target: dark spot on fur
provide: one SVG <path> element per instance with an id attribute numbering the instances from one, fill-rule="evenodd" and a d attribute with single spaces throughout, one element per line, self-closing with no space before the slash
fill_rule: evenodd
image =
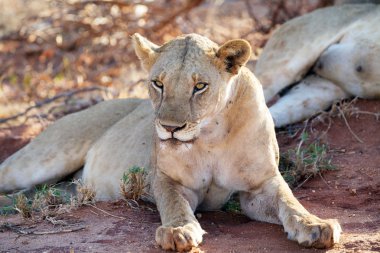
<path id="1" fill-rule="evenodd" d="M 272 207 L 267 206 L 267 209 L 265 210 L 265 214 L 267 217 L 271 217 L 273 219 L 278 219 L 278 216 L 275 214 L 277 214 L 276 210 Z"/>
<path id="2" fill-rule="evenodd" d="M 324 63 L 320 62 L 317 64 L 317 68 L 320 70 L 324 69 L 323 68 L 323 64 Z"/>
<path id="3" fill-rule="evenodd" d="M 356 71 L 360 73 L 361 72 L 363 71 L 363 67 L 360 65 L 356 67 Z"/>

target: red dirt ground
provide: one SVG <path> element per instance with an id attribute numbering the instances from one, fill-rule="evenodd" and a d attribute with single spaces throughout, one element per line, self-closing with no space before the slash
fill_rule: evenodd
<path id="1" fill-rule="evenodd" d="M 198 218 L 202 226 L 208 233 L 200 247 L 201 251 L 212 252 L 380 252 L 380 122 L 372 115 L 360 114 L 358 118 L 354 115 L 347 120 L 351 128 L 364 143 L 361 143 L 355 139 L 342 119 L 334 118 L 331 127 L 323 138 L 329 145 L 333 163 L 339 170 L 324 173 L 322 178 L 318 176 L 312 179 L 296 190 L 295 194 L 306 208 L 322 218 L 339 218 L 343 229 L 343 233 L 340 244 L 329 250 L 304 249 L 294 242 L 288 241 L 281 226 L 253 221 L 241 215 L 231 213 L 219 212 L 202 213 Z M 84 227 L 84 229 L 73 232 L 43 235 L 21 235 L 0 226 L 0 252 L 162 252 L 154 242 L 154 233 L 160 222 L 159 216 L 156 210 L 143 205 L 138 209 L 129 209 L 124 201 L 111 203 L 97 203 L 96 206 L 109 214 L 87 205 L 57 218 L 65 221 L 66 225 L 53 225 L 47 221 L 39 222 L 24 220 L 17 215 L 0 216 L 0 225 L 6 222 L 26 231 L 56 231 L 62 229 L 72 229 Z M 37 132 L 21 129 L 10 129 L 0 134 L 0 159 L 4 159 L 23 145 Z M 366 101 L 360 100 L 354 105 L 362 111 L 380 112 L 380 101 Z M 278 136 L 281 149 L 286 149 L 295 145 L 298 141 L 280 132 Z M 313 135 L 321 135 L 328 126 L 318 122 L 314 127 Z"/>

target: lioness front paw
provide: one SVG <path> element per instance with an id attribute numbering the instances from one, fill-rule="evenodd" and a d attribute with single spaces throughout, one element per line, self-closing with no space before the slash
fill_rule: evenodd
<path id="1" fill-rule="evenodd" d="M 156 238 L 155 236 L 156 241 L 162 248 L 166 250 L 170 250 L 182 252 L 191 250 L 191 248 L 199 245 L 202 241 L 202 237 L 205 232 L 200 226 L 199 224 L 194 224 L 190 223 L 183 226 L 176 227 L 172 227 L 160 226 L 156 231 Z"/>
<path id="2" fill-rule="evenodd" d="M 306 247 L 325 248 L 331 248 L 334 244 L 339 242 L 340 235 L 342 231 L 340 225 L 337 220 L 333 219 L 324 220 L 312 215 L 304 217 L 293 215 L 290 219 L 292 220 L 290 227 L 286 228 L 286 231 L 289 239 L 298 241 L 299 244 Z"/>

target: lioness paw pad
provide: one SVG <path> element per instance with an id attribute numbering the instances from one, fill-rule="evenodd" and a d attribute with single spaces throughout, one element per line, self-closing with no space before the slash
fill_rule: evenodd
<path id="1" fill-rule="evenodd" d="M 296 225 L 293 231 L 288 232 L 289 239 L 295 240 L 303 246 L 307 247 L 322 248 L 331 248 L 334 244 L 339 242 L 340 235 L 342 230 L 337 220 L 333 219 L 325 220 L 320 219 L 314 216 L 302 218 L 295 216 L 296 221 Z"/>
<path id="2" fill-rule="evenodd" d="M 160 226 L 156 231 L 156 242 L 165 250 L 170 250 L 182 252 L 188 251 L 192 249 L 193 247 L 197 247 L 202 241 L 202 237 L 205 232 L 199 227 L 199 228 L 192 224 L 188 224 L 180 227 L 170 227 Z"/>

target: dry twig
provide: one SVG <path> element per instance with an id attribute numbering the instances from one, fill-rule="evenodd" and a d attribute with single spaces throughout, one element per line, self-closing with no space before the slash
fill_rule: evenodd
<path id="1" fill-rule="evenodd" d="M 21 235 L 44 235 L 53 234 L 66 233 L 73 232 L 85 229 L 87 227 L 83 226 L 80 226 L 75 228 L 67 229 L 63 229 L 48 231 L 29 231 L 19 228 L 16 226 L 9 223 L 5 223 L 0 226 L 0 229 L 6 229 L 14 232 Z"/>
<path id="2" fill-rule="evenodd" d="M 347 127 L 350 132 L 354 137 L 355 139 L 361 143 L 364 143 L 353 131 L 350 126 L 344 114 L 344 113 L 340 107 L 338 106 L 337 108 L 341 114 L 342 117 Z"/>
<path id="3" fill-rule="evenodd" d="M 188 0 L 186 5 L 182 8 L 174 12 L 170 15 L 168 16 L 156 25 L 155 25 L 150 29 L 157 32 L 169 24 L 173 22 L 173 21 L 176 17 L 184 14 L 188 12 L 199 5 L 204 1 L 202 0 Z"/>
<path id="4" fill-rule="evenodd" d="M 117 218 L 123 220 L 127 219 L 124 217 L 114 215 L 102 209 L 97 207 L 97 206 L 90 204 L 84 204 L 91 207 L 99 211 L 103 212 L 103 213 L 112 217 Z"/>
<path id="5" fill-rule="evenodd" d="M 40 108 L 45 105 L 53 102 L 61 98 L 66 97 L 66 99 L 70 98 L 75 95 L 81 93 L 93 91 L 98 90 L 104 91 L 108 91 L 108 89 L 104 87 L 98 86 L 93 86 L 91 87 L 87 87 L 80 89 L 72 91 L 66 92 L 64 92 L 55 96 L 36 103 L 35 105 L 29 107 L 24 111 L 10 117 L 4 118 L 0 118 L 0 124 L 5 123 L 11 120 L 14 120 L 22 116 L 25 116 L 30 110 Z"/>

